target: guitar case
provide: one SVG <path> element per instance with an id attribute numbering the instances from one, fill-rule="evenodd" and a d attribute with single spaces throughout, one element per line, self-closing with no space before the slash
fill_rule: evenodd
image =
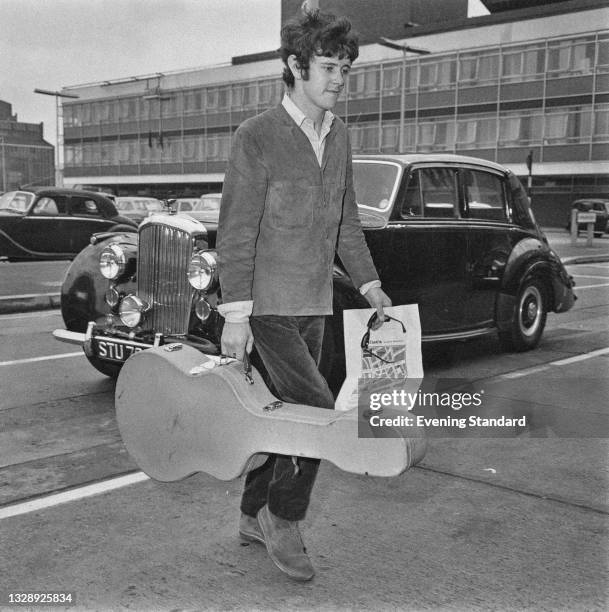
<path id="1" fill-rule="evenodd" d="M 219 363 L 218 358 L 206 355 L 188 345 L 174 344 L 149 349 L 135 354 L 126 361 L 117 380 L 115 401 L 118 425 L 125 447 L 143 472 L 158 481 L 175 481 L 201 471 L 223 480 L 231 480 L 263 464 L 269 453 L 325 459 L 348 472 L 378 476 L 397 476 L 421 460 L 425 453 L 426 443 L 423 429 L 415 427 L 371 428 L 365 419 L 358 419 L 357 409 L 345 412 L 280 402 L 269 391 L 259 373 L 252 367 L 250 381 L 245 377 L 242 362 Z M 382 414 L 391 417 L 390 410 Z"/>

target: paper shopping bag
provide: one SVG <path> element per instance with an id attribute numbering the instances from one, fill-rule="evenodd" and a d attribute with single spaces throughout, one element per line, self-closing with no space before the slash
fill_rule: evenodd
<path id="1" fill-rule="evenodd" d="M 368 379 L 366 385 L 376 390 L 386 384 L 393 385 L 400 381 L 410 381 L 418 388 L 423 375 L 421 348 L 421 334 L 418 305 L 391 306 L 384 309 L 386 318 L 381 327 L 373 330 L 376 313 L 375 309 L 365 309 L 347 310 L 343 311 L 346 367 L 346 378 L 335 404 L 335 410 L 350 410 L 358 406 L 358 379 Z"/>

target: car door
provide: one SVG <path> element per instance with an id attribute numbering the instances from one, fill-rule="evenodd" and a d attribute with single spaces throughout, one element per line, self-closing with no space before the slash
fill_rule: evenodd
<path id="1" fill-rule="evenodd" d="M 439 335 L 459 332 L 463 326 L 464 299 L 468 288 L 466 263 L 467 251 L 466 229 L 459 213 L 459 199 L 456 169 L 448 165 L 427 164 L 412 167 L 408 174 L 406 188 L 403 192 L 402 199 L 398 201 L 387 229 L 390 233 L 391 263 L 381 281 L 395 304 L 418 303 L 421 323 L 426 335 L 433 334 Z"/>
<path id="2" fill-rule="evenodd" d="M 78 253 L 89 244 L 90 238 L 94 233 L 107 231 L 111 227 L 116 224 L 113 220 L 105 218 L 97 203 L 92 197 L 85 195 L 72 195 L 69 199 L 69 212 L 67 230 L 69 234 L 69 240 L 70 248 L 73 253 Z"/>
<path id="3" fill-rule="evenodd" d="M 39 197 L 23 218 L 19 228 L 20 238 L 20 243 L 28 250 L 38 254 L 68 255 L 70 252 L 68 235 L 66 231 L 67 205 L 67 196 L 54 194 Z"/>
<path id="4" fill-rule="evenodd" d="M 467 264 L 469 289 L 464 312 L 464 324 L 474 327 L 492 326 L 495 316 L 495 305 L 497 293 L 501 287 L 504 271 L 514 243 L 517 239 L 517 232 L 510 222 L 508 214 L 508 189 L 504 175 L 489 169 L 463 167 L 458 174 L 463 196 L 463 216 L 467 223 L 468 233 L 468 251 Z"/>

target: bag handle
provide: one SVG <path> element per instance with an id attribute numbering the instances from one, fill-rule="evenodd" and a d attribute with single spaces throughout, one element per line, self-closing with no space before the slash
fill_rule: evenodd
<path id="1" fill-rule="evenodd" d="M 375 311 L 368 320 L 367 324 L 367 328 L 362 338 L 360 345 L 364 354 L 374 357 L 387 364 L 395 363 L 395 361 L 388 360 L 369 349 L 370 334 L 372 330 L 372 327 L 378 319 L 378 313 Z M 383 323 L 389 320 L 395 321 L 401 325 L 403 334 L 407 333 L 404 323 L 398 319 L 385 314 Z"/>

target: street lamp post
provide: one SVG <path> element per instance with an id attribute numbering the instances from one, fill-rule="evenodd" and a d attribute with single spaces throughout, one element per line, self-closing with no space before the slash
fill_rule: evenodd
<path id="1" fill-rule="evenodd" d="M 404 150 L 405 108 L 405 94 L 406 90 L 405 86 L 406 76 L 406 57 L 408 52 L 420 55 L 425 55 L 430 54 L 429 50 L 411 47 L 411 46 L 394 41 L 385 37 L 380 37 L 378 41 L 380 45 L 393 49 L 402 51 L 401 89 L 400 106 L 400 118 L 399 141 L 399 151 L 401 154 Z"/>
<path id="2" fill-rule="evenodd" d="M 75 99 L 80 97 L 78 95 L 65 93 L 58 91 L 53 91 L 36 88 L 33 93 L 54 96 L 56 103 L 56 134 L 55 157 L 55 180 L 56 186 L 61 187 L 63 186 L 63 166 L 61 162 L 62 156 L 60 156 L 60 125 L 59 127 L 60 109 L 59 98 L 68 98 Z"/>

